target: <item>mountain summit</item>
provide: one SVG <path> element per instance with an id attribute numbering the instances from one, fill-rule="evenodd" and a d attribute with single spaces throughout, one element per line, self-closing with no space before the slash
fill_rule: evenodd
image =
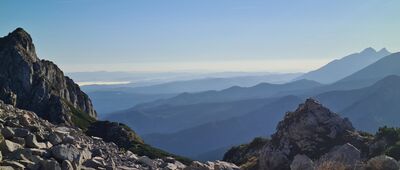
<path id="1" fill-rule="evenodd" d="M 81 127 L 86 126 L 96 119 L 96 113 L 88 96 L 80 90 L 79 86 L 73 82 L 70 78 L 66 77 L 62 71 L 53 63 L 49 61 L 39 59 L 36 54 L 34 45 L 31 37 L 23 28 L 18 28 L 0 40 L 0 100 L 19 108 L 36 112 L 39 116 L 53 123 L 59 124 L 76 125 Z"/>
<path id="2" fill-rule="evenodd" d="M 327 84 L 335 82 L 360 70 L 382 58 L 391 54 L 386 48 L 384 48 L 377 52 L 374 48 L 369 47 L 360 52 L 349 55 L 337 60 L 333 60 L 333 61 L 318 69 L 307 73 L 296 79 L 306 79 L 313 80 L 318 82 Z"/>

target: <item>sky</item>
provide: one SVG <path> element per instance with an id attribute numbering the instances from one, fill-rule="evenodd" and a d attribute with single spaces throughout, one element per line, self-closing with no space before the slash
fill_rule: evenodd
<path id="1" fill-rule="evenodd" d="M 312 70 L 334 59 L 372 47 L 379 49 L 385 47 L 393 52 L 400 51 L 400 0 L 337 0 L 333 1 L 317 0 L 124 0 L 107 1 L 103 0 L 42 0 L 38 1 L 10 0 L 0 0 L 0 37 L 20 26 L 30 33 L 34 41 L 39 58 L 53 61 L 67 72 L 88 71 L 147 71 L 151 72 L 176 71 L 249 71 L 295 72 Z"/>

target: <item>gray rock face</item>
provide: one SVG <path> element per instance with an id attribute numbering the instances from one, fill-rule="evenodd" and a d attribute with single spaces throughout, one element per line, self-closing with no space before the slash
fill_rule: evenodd
<path id="1" fill-rule="evenodd" d="M 382 156 L 378 156 L 370 159 L 367 163 L 366 168 L 372 170 L 399 170 L 400 168 L 400 167 L 397 161 L 394 159 L 390 157 L 383 155 Z"/>
<path id="2" fill-rule="evenodd" d="M 29 34 L 21 28 L 19 28 L 6 36 L 0 39 L 0 99 L 6 103 L 24 109 L 36 112 L 39 116 L 55 124 L 64 123 L 71 125 L 73 124 L 73 116 L 78 111 L 94 119 L 96 118 L 96 113 L 88 96 L 80 90 L 79 86 L 75 84 L 72 80 L 64 76 L 63 72 L 54 64 L 49 61 L 41 60 L 36 56 L 35 47 Z"/>
<path id="3" fill-rule="evenodd" d="M 301 154 L 294 156 L 294 159 L 291 164 L 290 167 L 291 170 L 314 170 L 314 164 L 312 160 L 308 157 L 305 155 L 299 155 Z"/>
<path id="4" fill-rule="evenodd" d="M 355 131 L 350 121 L 341 117 L 337 114 L 324 107 L 313 99 L 307 99 L 305 103 L 300 105 L 296 111 L 287 113 L 282 121 L 278 124 L 276 133 L 272 135 L 271 144 L 267 145 L 262 151 L 260 159 L 260 168 L 268 170 L 277 169 L 290 169 L 289 166 L 295 155 L 300 154 L 304 154 L 312 159 L 316 159 L 337 145 L 345 144 L 348 139 L 346 139 L 348 132 Z"/>
<path id="5" fill-rule="evenodd" d="M 319 160 L 320 163 L 325 162 L 339 162 L 344 166 L 349 168 L 353 170 L 356 165 L 356 164 L 361 162 L 361 153 L 359 149 L 348 143 L 344 144 L 345 145 L 335 147 L 329 152 L 322 156 L 321 157 Z"/>

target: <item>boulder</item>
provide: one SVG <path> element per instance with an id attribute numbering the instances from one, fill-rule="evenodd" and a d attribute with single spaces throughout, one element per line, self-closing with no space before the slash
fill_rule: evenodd
<path id="1" fill-rule="evenodd" d="M 318 162 L 321 163 L 326 162 L 330 162 L 339 163 L 346 167 L 353 169 L 354 169 L 355 165 L 361 161 L 361 152 L 357 148 L 352 145 L 348 143 L 345 144 L 340 146 L 335 147 L 329 152 L 322 156 L 321 157 Z"/>
<path id="2" fill-rule="evenodd" d="M 0 148 L 2 152 L 7 153 L 13 152 L 19 149 L 21 149 L 24 147 L 21 145 L 8 140 L 4 140 L 4 141 L 0 143 Z"/>
<path id="3" fill-rule="evenodd" d="M 312 160 L 307 156 L 305 155 L 299 154 L 295 156 L 290 166 L 290 169 L 293 170 L 314 170 L 314 164 Z"/>
<path id="4" fill-rule="evenodd" d="M 0 164 L 3 166 L 10 166 L 17 170 L 22 170 L 26 168 L 23 164 L 20 163 L 15 161 L 3 160 Z"/>
<path id="5" fill-rule="evenodd" d="M 66 160 L 65 159 L 62 163 L 61 168 L 63 170 L 74 170 L 73 166 L 70 161 Z"/>
<path id="6" fill-rule="evenodd" d="M 85 167 L 94 168 L 105 167 L 106 164 L 105 163 L 103 158 L 99 157 L 93 157 L 93 158 L 88 160 L 83 163 L 83 164 Z"/>
<path id="7" fill-rule="evenodd" d="M 26 136 L 25 139 L 26 146 L 31 148 L 35 148 L 42 149 L 47 148 L 47 145 L 45 143 L 41 143 L 37 141 L 36 136 L 37 135 L 31 134 L 30 134 Z"/>
<path id="8" fill-rule="evenodd" d="M 61 168 L 59 164 L 56 160 L 48 159 L 49 160 L 45 160 L 41 161 L 41 165 L 42 169 L 46 169 L 47 170 L 47 169 L 51 170 L 49 169 L 54 170 L 61 170 Z"/>
<path id="9" fill-rule="evenodd" d="M 61 143 L 62 141 L 62 140 L 59 135 L 55 134 L 56 133 L 51 133 L 48 137 L 49 142 L 53 145 L 56 145 Z"/>
<path id="10" fill-rule="evenodd" d="M 72 145 L 68 145 L 60 144 L 62 145 L 58 145 L 51 148 L 51 152 L 53 157 L 61 162 L 61 161 L 66 160 L 71 161 L 71 162 L 79 158 L 81 151 L 74 146 Z"/>
<path id="11" fill-rule="evenodd" d="M 15 137 L 25 138 L 30 132 L 26 129 L 22 128 L 14 128 L 13 130 L 15 133 Z"/>
<path id="12" fill-rule="evenodd" d="M 156 163 L 151 159 L 146 156 L 143 156 L 139 158 L 138 161 L 143 164 L 150 167 L 154 167 L 152 168 L 156 167 Z"/>
<path id="13" fill-rule="evenodd" d="M 9 127 L 3 127 L 5 128 L 1 129 L 1 132 L 4 138 L 6 139 L 10 139 L 14 137 L 15 136 L 15 132 Z"/>
<path id="14" fill-rule="evenodd" d="M 374 170 L 399 170 L 400 168 L 400 167 L 397 161 L 393 158 L 389 157 L 385 155 L 381 155 L 370 159 L 367 163 L 367 169 Z"/>

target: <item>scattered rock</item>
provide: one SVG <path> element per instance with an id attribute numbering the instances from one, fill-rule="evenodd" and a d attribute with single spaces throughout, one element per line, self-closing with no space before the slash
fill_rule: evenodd
<path id="1" fill-rule="evenodd" d="M 19 149 L 21 149 L 24 147 L 21 145 L 8 140 L 4 140 L 4 141 L 0 143 L 0 147 L 2 152 L 8 153 L 13 152 Z"/>
<path id="2" fill-rule="evenodd" d="M 35 135 L 33 134 L 28 134 L 30 135 L 26 136 L 25 141 L 27 147 L 36 148 L 40 149 L 47 148 L 47 145 L 44 143 L 39 143 L 37 140 Z"/>
<path id="3" fill-rule="evenodd" d="M 151 159 L 146 156 L 143 156 L 139 158 L 138 161 L 150 167 L 156 167 L 156 163 Z"/>
<path id="4" fill-rule="evenodd" d="M 45 160 L 41 161 L 41 163 L 42 169 L 61 170 L 61 168 L 59 164 L 56 160 L 51 160 L 52 159 L 48 160 Z"/>

